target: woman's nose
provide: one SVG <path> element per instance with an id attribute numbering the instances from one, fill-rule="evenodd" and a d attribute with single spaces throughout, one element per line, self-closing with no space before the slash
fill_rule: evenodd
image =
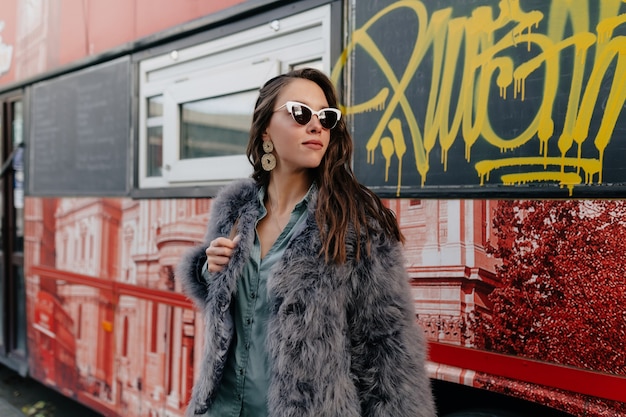
<path id="1" fill-rule="evenodd" d="M 307 127 L 309 130 L 317 132 L 322 130 L 322 126 L 320 122 L 319 117 L 318 115 L 312 115 L 311 119 L 308 124 Z"/>

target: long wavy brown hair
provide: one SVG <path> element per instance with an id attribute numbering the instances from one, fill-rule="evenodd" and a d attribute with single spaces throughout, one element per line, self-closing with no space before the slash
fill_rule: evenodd
<path id="1" fill-rule="evenodd" d="M 346 237 L 350 227 L 358 234 L 365 233 L 366 254 L 370 254 L 369 235 L 369 228 L 373 226 L 367 219 L 373 219 L 388 237 L 397 241 L 404 242 L 404 237 L 400 231 L 394 213 L 382 204 L 380 198 L 367 188 L 358 182 L 351 167 L 353 144 L 351 136 L 346 126 L 345 118 L 341 118 L 335 127 L 331 130 L 328 148 L 319 166 L 312 170 L 311 174 L 318 187 L 318 200 L 316 212 L 316 220 L 319 227 L 323 253 L 327 262 L 344 263 L 346 259 Z M 262 135 L 269 123 L 276 105 L 276 99 L 283 87 L 295 79 L 305 79 L 315 82 L 323 91 L 330 107 L 339 107 L 336 91 L 331 81 L 324 73 L 312 68 L 303 68 L 280 75 L 267 81 L 261 89 L 255 107 L 247 151 L 247 156 L 253 166 L 252 177 L 259 186 L 265 187 L 269 185 L 270 173 L 262 169 L 261 163 L 262 149 Z M 362 240 L 357 238 L 356 257 L 360 258 Z"/>

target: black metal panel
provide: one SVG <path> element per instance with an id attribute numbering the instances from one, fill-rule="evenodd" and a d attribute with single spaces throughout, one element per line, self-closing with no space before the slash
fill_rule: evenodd
<path id="1" fill-rule="evenodd" d="M 131 92 L 130 85 L 130 57 L 121 59 L 89 68 L 35 85 L 30 96 L 30 130 L 26 150 L 29 160 L 28 193 L 32 195 L 126 195 L 129 191 L 129 158 L 131 122 L 130 111 Z"/>
<path id="2" fill-rule="evenodd" d="M 349 76 L 351 88 L 347 110 L 351 114 L 355 144 L 355 170 L 360 180 L 381 195 L 392 197 L 548 197 L 552 198 L 626 196 L 626 84 L 626 27 L 623 23 L 626 4 L 615 1 L 566 2 L 538 0 L 503 2 L 496 0 L 447 0 L 443 1 L 372 1 L 355 3 L 353 28 L 344 60 L 337 72 Z"/>

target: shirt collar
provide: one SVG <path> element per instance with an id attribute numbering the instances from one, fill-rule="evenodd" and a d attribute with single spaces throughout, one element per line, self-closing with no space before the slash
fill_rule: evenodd
<path id="1" fill-rule="evenodd" d="M 317 192 L 317 187 L 316 182 L 312 182 L 312 183 L 307 192 L 301 200 L 296 204 L 295 209 L 307 208 L 310 202 L 313 194 Z M 264 200 L 266 195 L 266 187 L 261 187 L 258 192 L 257 196 L 258 200 L 261 205 L 265 210 Z"/>

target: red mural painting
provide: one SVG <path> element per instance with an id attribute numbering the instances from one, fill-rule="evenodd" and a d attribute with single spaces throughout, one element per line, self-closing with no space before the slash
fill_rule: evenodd
<path id="1" fill-rule="evenodd" d="M 28 198 L 26 222 L 27 281 L 30 313 L 29 346 L 39 354 L 31 356 L 32 375 L 108 415 L 141 416 L 145 409 L 180 417 L 199 366 L 198 355 L 203 345 L 201 318 L 182 294 L 172 270 L 184 249 L 201 241 L 210 211 L 209 199 L 144 200 L 89 198 Z M 623 307 L 626 303 L 624 250 L 626 203 L 619 201 L 554 201 L 410 200 L 387 200 L 386 204 L 394 210 L 407 241 L 405 248 L 406 267 L 412 284 L 417 321 L 432 342 L 481 349 L 614 374 L 624 374 L 625 356 Z M 463 369 L 430 363 L 432 376 L 530 399 L 577 414 L 594 408 L 592 415 L 601 416 L 623 410 L 624 404 Z"/>
<path id="2" fill-rule="evenodd" d="M 504 353 L 519 354 L 527 357 L 611 373 L 626 375 L 626 326 L 624 306 L 626 302 L 626 247 L 623 243 L 626 239 L 626 204 L 622 201 L 536 201 L 504 201 L 499 204 L 493 220 L 497 230 L 498 244 L 490 251 L 503 262 L 496 270 L 502 287 L 495 289 L 489 297 L 494 306 L 492 312 L 480 316 L 475 329 L 476 345 Z"/>
<path id="3" fill-rule="evenodd" d="M 623 243 L 626 237 L 626 203 L 620 200 L 584 201 L 548 201 L 544 200 L 522 201 L 507 200 L 499 202 L 493 218 L 497 243 L 493 241 L 488 251 L 503 262 L 496 269 L 497 281 L 501 283 L 490 295 L 491 310 L 476 314 L 473 329 L 476 347 L 586 369 L 621 375 L 626 375 L 626 272 L 626 248 Z M 613 415 L 626 412 L 626 403 L 596 399 L 557 390 L 542 390 L 533 385 L 480 376 L 476 380 L 477 385 L 492 390 L 520 395 L 579 415 L 585 408 L 590 415 Z"/>
<path id="4" fill-rule="evenodd" d="M 202 347 L 197 336 L 202 331 L 190 302 L 184 297 L 174 279 L 173 270 L 183 250 L 201 240 L 208 214 L 209 199 L 135 201 L 124 198 L 28 198 L 25 215 L 25 244 L 29 323 L 28 332 L 31 376 L 108 416 L 182 415 L 194 377 L 194 353 Z"/>

